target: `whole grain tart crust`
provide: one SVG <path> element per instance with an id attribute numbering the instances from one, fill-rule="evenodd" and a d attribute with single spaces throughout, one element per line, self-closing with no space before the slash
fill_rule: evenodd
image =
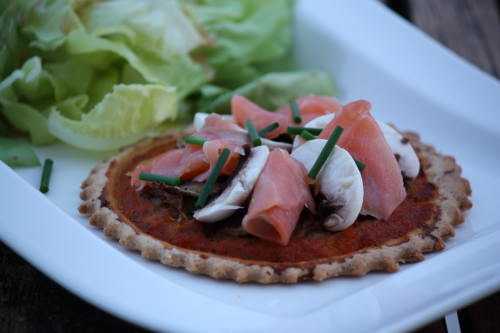
<path id="1" fill-rule="evenodd" d="M 360 276 L 372 271 L 397 272 L 400 263 L 414 262 L 424 260 L 424 253 L 445 249 L 444 240 L 454 235 L 454 227 L 464 222 L 464 214 L 472 205 L 469 199 L 471 192 L 469 182 L 461 177 L 461 169 L 453 157 L 441 155 L 432 146 L 421 143 L 418 135 L 406 131 L 405 136 L 414 148 L 421 162 L 421 172 L 417 178 L 407 184 L 408 196 L 387 221 L 380 221 L 361 216 L 354 225 L 343 231 L 334 233 L 323 230 L 320 223 L 311 215 L 303 214 L 288 246 L 273 244 L 242 233 L 239 227 L 242 215 L 238 215 L 227 221 L 213 224 L 204 224 L 196 221 L 180 208 L 175 197 L 165 200 L 159 200 L 131 188 L 128 173 L 139 163 L 174 147 L 180 134 L 173 134 L 158 138 L 145 140 L 129 148 L 107 161 L 96 166 L 82 184 L 80 213 L 88 217 L 91 225 L 103 230 L 106 235 L 119 241 L 121 245 L 140 252 L 143 257 L 174 267 L 181 267 L 191 272 L 206 275 L 216 279 L 228 279 L 243 283 L 247 282 L 270 283 L 295 283 L 306 280 L 320 281 L 342 275 Z"/>

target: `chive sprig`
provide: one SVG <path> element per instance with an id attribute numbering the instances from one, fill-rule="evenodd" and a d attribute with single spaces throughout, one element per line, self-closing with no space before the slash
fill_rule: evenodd
<path id="1" fill-rule="evenodd" d="M 332 133 L 323 148 L 313 166 L 309 172 L 309 177 L 315 179 L 325 162 L 327 161 L 335 146 L 335 145 L 343 131 L 343 127 L 337 126 Z"/>
<path id="2" fill-rule="evenodd" d="M 53 167 L 53 163 L 54 163 L 52 159 L 48 158 L 49 159 L 45 159 L 43 166 L 42 174 L 40 184 L 39 190 L 43 193 L 47 193 L 49 191 L 49 187 L 51 175 Z"/>
<path id="3" fill-rule="evenodd" d="M 292 118 L 294 122 L 300 124 L 302 121 L 302 119 L 300 115 L 300 109 L 296 101 L 294 100 L 289 103 L 292 115 Z"/>
<path id="4" fill-rule="evenodd" d="M 181 184 L 181 179 L 178 177 L 171 177 L 155 174 L 143 172 L 141 172 L 139 176 L 139 179 L 144 181 L 157 182 L 173 186 L 177 186 Z"/>
<path id="5" fill-rule="evenodd" d="M 248 119 L 245 123 L 245 127 L 247 130 L 250 137 L 251 142 L 253 146 L 259 146 L 262 144 L 261 139 L 255 127 L 251 121 L 249 120 Z"/>
<path id="6" fill-rule="evenodd" d="M 269 133 L 273 131 L 279 127 L 279 123 L 275 122 L 274 122 L 269 125 L 261 129 L 258 133 L 260 137 L 264 137 Z"/>
<path id="7" fill-rule="evenodd" d="M 305 130 L 312 134 L 313 135 L 318 135 L 320 134 L 322 130 L 321 128 L 303 127 L 290 126 L 288 127 L 287 128 L 287 133 L 291 135 L 299 135 Z"/>
<path id="8" fill-rule="evenodd" d="M 305 130 L 303 130 L 300 134 L 301 137 L 307 141 L 311 140 L 316 139 L 316 136 L 312 135 L 309 131 Z"/>
<path id="9" fill-rule="evenodd" d="M 219 155 L 218 159 L 216 163 L 212 169 L 195 203 L 195 208 L 197 209 L 202 208 L 206 204 L 208 197 L 212 192 L 217 179 L 219 176 L 223 167 L 228 159 L 230 154 L 230 150 L 228 148 L 224 148 L 220 155 Z"/>
<path id="10" fill-rule="evenodd" d="M 202 146 L 207 140 L 204 138 L 200 136 L 196 135 L 188 135 L 184 137 L 183 138 L 184 142 L 188 143 L 189 144 L 198 145 Z"/>

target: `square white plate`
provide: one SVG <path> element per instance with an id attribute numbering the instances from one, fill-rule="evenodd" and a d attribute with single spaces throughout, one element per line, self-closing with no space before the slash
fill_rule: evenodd
<path id="1" fill-rule="evenodd" d="M 497 210 L 500 184 L 500 137 L 498 109 L 500 102 L 500 84 L 444 49 L 375 1 L 303 1 L 298 3 L 295 27 L 297 59 L 303 68 L 321 68 L 333 74 L 342 90 L 341 101 L 363 98 L 372 101 L 376 118 L 395 123 L 398 127 L 418 131 L 425 142 L 433 143 L 437 148 L 456 157 L 472 185 L 474 207 L 444 252 L 428 256 L 424 262 L 405 266 L 396 274 L 373 273 L 361 278 L 340 278 L 318 283 L 307 283 L 291 286 L 238 285 L 234 283 L 216 281 L 146 261 L 136 254 L 124 250 L 95 230 L 77 213 L 79 185 L 96 161 L 104 155 L 87 153 L 62 145 L 37 149 L 40 158 L 52 157 L 55 161 L 50 193 L 46 196 L 37 191 L 41 168 L 19 169 L 15 172 L 0 163 L 0 238 L 30 262 L 66 288 L 95 305 L 118 316 L 156 330 L 219 332 L 266 331 L 349 331 L 397 331 L 411 329 L 500 288 L 500 215 Z"/>

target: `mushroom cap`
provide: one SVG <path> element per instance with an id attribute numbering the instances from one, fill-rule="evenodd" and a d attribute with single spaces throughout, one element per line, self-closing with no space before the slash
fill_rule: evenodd
<path id="1" fill-rule="evenodd" d="M 336 145 L 334 150 L 318 174 L 317 179 L 321 192 L 324 196 L 328 204 L 334 211 L 324 220 L 324 225 L 328 230 L 335 231 L 344 230 L 355 222 L 361 210 L 364 192 L 362 178 L 354 160 L 347 151 Z M 322 139 L 315 139 L 306 142 L 299 147 L 292 153 L 292 157 L 302 163 L 309 172 L 327 141 Z"/>

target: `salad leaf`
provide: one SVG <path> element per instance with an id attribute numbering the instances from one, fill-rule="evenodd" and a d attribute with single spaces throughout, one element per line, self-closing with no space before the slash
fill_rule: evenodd
<path id="1" fill-rule="evenodd" d="M 28 0 L 24 0 L 22 1 L 0 1 L 0 41 L 3 41 L 0 44 L 0 79 L 4 78 L 14 70 L 20 67 L 26 58 L 27 41 L 21 36 L 19 29 L 20 24 L 26 19 L 31 5 Z M 31 0 L 32 3 L 37 0 Z"/>
<path id="2" fill-rule="evenodd" d="M 281 106 L 286 104 L 291 100 L 303 96 L 312 94 L 319 95 L 334 95 L 335 91 L 333 83 L 325 73 L 312 71 L 300 71 L 296 72 L 270 73 L 255 80 L 232 91 L 225 92 L 216 96 L 209 102 L 205 100 L 201 111 L 208 112 L 228 113 L 230 110 L 230 101 L 233 95 L 243 95 L 266 109 L 273 110 Z"/>
<path id="3" fill-rule="evenodd" d="M 214 46 L 202 49 L 201 53 L 208 58 L 207 62 L 216 69 L 216 83 L 233 88 L 257 77 L 261 74 L 254 65 L 281 58 L 287 54 L 291 46 L 291 28 L 293 0 L 243 0 L 239 1 L 227 0 L 194 0 L 187 3 L 188 10 L 200 26 L 204 28 L 214 41 Z"/>
<path id="4" fill-rule="evenodd" d="M 8 128 L 7 124 L 1 119 L 0 120 L 0 136 L 4 136 L 7 135 L 9 129 Z"/>
<path id="5" fill-rule="evenodd" d="M 26 103 L 19 102 L 19 99 L 30 101 L 35 104 L 42 103 L 44 99 L 48 97 L 53 89 L 50 75 L 41 68 L 40 58 L 34 57 L 25 63 L 21 69 L 16 70 L 0 84 L 0 99 L 1 111 L 5 117 L 12 125 L 21 130 L 28 132 L 33 143 L 38 144 L 45 144 L 53 142 L 54 138 L 48 131 L 46 117 L 37 110 Z"/>
<path id="6" fill-rule="evenodd" d="M 202 66 L 193 62 L 187 55 L 177 54 L 172 54 L 167 61 L 153 53 L 148 53 L 142 50 L 135 50 L 130 47 L 123 41 L 119 39 L 108 39 L 97 37 L 81 31 L 74 31 L 67 36 L 66 43 L 66 48 L 69 54 L 76 55 L 85 55 L 89 57 L 93 57 L 100 52 L 110 52 L 115 55 L 125 59 L 131 67 L 135 69 L 147 82 L 168 85 L 175 85 L 177 89 L 179 98 L 182 98 L 197 88 L 207 80 L 206 74 Z"/>
<path id="7" fill-rule="evenodd" d="M 325 75 L 310 72 L 278 73 L 289 70 L 293 65 L 291 50 L 291 29 L 293 0 L 104 0 L 18 0 L 0 2 L 0 51 L 0 119 L 6 119 L 10 127 L 26 132 L 34 144 L 52 143 L 56 138 L 84 149 L 103 150 L 113 149 L 133 142 L 150 133 L 155 133 L 190 122 L 194 106 L 210 111 L 228 111 L 230 97 L 236 93 L 245 95 L 262 105 L 271 109 L 303 94 L 333 94 L 332 84 Z"/>
<path id="8" fill-rule="evenodd" d="M 23 32 L 34 37 L 30 42 L 30 46 L 46 51 L 55 49 L 63 44 L 67 33 L 74 30 L 83 29 L 83 27 L 78 16 L 74 10 L 73 1 L 63 0 L 47 0 L 43 1 L 21 0 L 30 10 L 23 26 Z"/>
<path id="9" fill-rule="evenodd" d="M 25 166 L 36 166 L 40 165 L 39 160 L 34 152 L 31 148 L 26 142 L 18 140 L 4 138 L 0 137 L 0 160 L 4 162 L 8 165 L 12 167 Z"/>
<path id="10" fill-rule="evenodd" d="M 135 142 L 166 120 L 175 120 L 177 113 L 177 105 L 175 88 L 158 85 L 124 85 L 120 84 L 115 86 L 112 92 L 106 95 L 101 102 L 94 107 L 91 111 L 81 116 L 81 120 L 76 120 L 66 117 L 54 107 L 50 114 L 48 124 L 50 132 L 62 141 L 80 148 L 92 150 L 111 150 Z"/>
<path id="11" fill-rule="evenodd" d="M 137 49 L 149 50 L 167 60 L 173 52 L 185 55 L 206 42 L 205 37 L 200 33 L 184 13 L 178 1 L 172 0 L 112 0 L 104 2 L 97 2 L 83 10 L 82 20 L 89 33 L 100 37 L 120 35 L 125 38 L 127 44 Z"/>

